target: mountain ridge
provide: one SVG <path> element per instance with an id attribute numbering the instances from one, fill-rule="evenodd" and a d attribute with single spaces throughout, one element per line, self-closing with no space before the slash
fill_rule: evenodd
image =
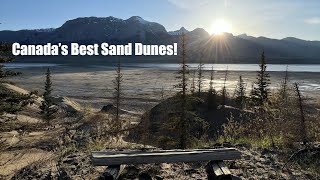
<path id="1" fill-rule="evenodd" d="M 29 30 L 7 31 L 9 30 L 0 31 L 0 41 L 12 43 L 17 42 L 27 44 L 44 44 L 49 42 L 54 43 L 67 43 L 76 42 L 84 44 L 88 44 L 105 42 L 121 44 L 132 42 L 142 42 L 146 44 L 170 44 L 180 41 L 179 35 L 183 33 L 187 35 L 190 58 L 193 61 L 197 61 L 201 56 L 205 59 L 210 60 L 214 59 L 217 63 L 221 62 L 240 63 L 256 63 L 260 53 L 265 50 L 267 57 L 272 58 L 271 62 L 282 63 L 320 63 L 320 41 L 314 41 L 304 40 L 294 37 L 288 37 L 281 39 L 273 39 L 261 36 L 256 37 L 245 34 L 241 34 L 236 36 L 230 33 L 223 33 L 223 35 L 211 35 L 202 28 L 197 28 L 191 31 L 188 30 L 183 27 L 175 31 L 167 31 L 165 27 L 159 23 L 147 21 L 139 16 L 133 16 L 127 19 L 122 19 L 111 16 L 105 17 L 90 17 L 81 17 L 69 20 L 57 28 L 53 28 Z"/>

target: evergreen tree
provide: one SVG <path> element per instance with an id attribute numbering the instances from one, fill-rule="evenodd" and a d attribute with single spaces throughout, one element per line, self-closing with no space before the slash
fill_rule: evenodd
<path id="1" fill-rule="evenodd" d="M 287 65 L 285 73 L 285 76 L 281 84 L 280 90 L 279 94 L 280 92 L 280 96 L 281 98 L 284 102 L 286 101 L 288 96 L 288 91 L 287 93 L 288 89 L 288 65 Z"/>
<path id="2" fill-rule="evenodd" d="M 180 64 L 180 69 L 178 72 L 179 76 L 177 78 L 180 82 L 175 87 L 179 90 L 179 94 L 181 102 L 180 117 L 178 125 L 180 131 L 179 134 L 180 138 L 179 139 L 179 148 L 184 149 L 187 147 L 187 138 L 188 134 L 187 129 L 187 117 L 186 119 L 187 110 L 186 105 L 187 107 L 187 93 L 186 95 L 187 89 L 187 75 L 189 74 L 188 67 L 187 63 L 186 62 L 186 37 L 185 33 L 182 33 L 181 38 L 181 53 L 180 57 L 181 61 Z"/>
<path id="3" fill-rule="evenodd" d="M 203 80 L 203 71 L 202 73 L 204 64 L 202 61 L 203 56 L 202 54 L 199 61 L 198 70 L 198 83 L 197 81 L 198 85 L 198 94 L 199 98 L 202 90 Z"/>
<path id="4" fill-rule="evenodd" d="M 14 56 L 12 54 L 11 49 L 11 45 L 6 43 L 0 43 L 0 63 L 5 63 L 10 62 L 14 60 Z M 15 72 L 6 70 L 4 69 L 4 65 L 2 64 L 0 64 L 0 79 L 2 79 L 9 76 L 12 76 L 20 74 L 20 73 Z"/>
<path id="5" fill-rule="evenodd" d="M 246 98 L 245 93 L 246 90 L 244 82 L 242 78 L 242 76 L 240 76 L 239 79 L 239 81 L 236 88 L 235 93 L 235 99 L 237 107 L 241 108 L 239 109 L 244 109 L 245 105 Z"/>
<path id="6" fill-rule="evenodd" d="M 120 57 L 118 60 L 116 72 L 116 76 L 114 82 L 113 80 L 114 88 L 114 102 L 115 106 L 114 117 L 114 121 L 116 125 L 116 131 L 120 131 L 122 129 L 122 125 L 120 117 L 120 109 L 121 103 L 122 89 L 121 84 L 122 86 L 123 76 L 121 72 L 121 66 Z"/>
<path id="7" fill-rule="evenodd" d="M 191 90 L 191 94 L 194 94 L 195 92 L 195 76 L 196 72 L 194 69 L 192 72 L 193 76 L 192 77 L 192 83 L 190 88 Z"/>
<path id="8" fill-rule="evenodd" d="M 308 140 L 308 137 L 306 129 L 305 116 L 303 105 L 303 100 L 298 83 L 294 83 L 294 85 L 297 97 L 298 97 L 298 104 L 300 112 L 300 122 L 298 127 L 300 127 L 299 132 L 300 136 L 301 134 L 301 139 L 304 145 L 307 144 Z"/>
<path id="9" fill-rule="evenodd" d="M 52 94 L 51 96 L 52 91 L 52 87 L 51 74 L 50 70 L 48 67 L 46 74 L 46 78 L 44 91 L 43 98 L 44 99 L 42 102 L 41 107 L 40 105 L 41 112 L 40 112 L 43 116 L 44 120 L 46 120 L 49 125 L 50 121 L 51 120 L 54 118 L 54 114 L 58 111 L 57 110 L 54 106 L 55 105 L 53 101 Z"/>
<path id="10" fill-rule="evenodd" d="M 225 72 L 224 83 L 222 90 L 222 105 L 226 105 L 227 93 L 226 88 L 226 84 L 228 73 L 228 65 L 227 68 Z"/>
<path id="11" fill-rule="evenodd" d="M 259 106 L 263 106 L 268 100 L 268 98 L 270 91 L 269 87 L 270 83 L 270 77 L 268 73 L 266 72 L 267 66 L 266 64 L 264 52 L 262 52 L 260 66 L 259 64 L 260 70 L 258 73 L 256 81 L 254 84 L 253 90 L 251 96 L 253 104 Z"/>
<path id="12" fill-rule="evenodd" d="M 209 111 L 211 109 L 216 109 L 217 105 L 216 98 L 216 92 L 213 86 L 214 75 L 213 66 L 211 69 L 210 84 L 209 83 L 208 99 L 208 107 Z"/>

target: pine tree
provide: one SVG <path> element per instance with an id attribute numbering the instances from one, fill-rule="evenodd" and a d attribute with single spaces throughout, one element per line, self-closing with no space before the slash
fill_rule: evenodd
<path id="1" fill-rule="evenodd" d="M 192 72 L 193 77 L 192 75 L 192 83 L 190 88 L 191 90 L 191 94 L 194 94 L 195 92 L 195 76 L 196 72 L 194 69 Z"/>
<path id="2" fill-rule="evenodd" d="M 10 62 L 14 60 L 14 56 L 12 54 L 11 49 L 11 45 L 6 43 L 0 43 L 0 63 L 5 63 Z M 18 75 L 20 73 L 9 71 L 4 69 L 4 65 L 2 64 L 0 64 L 0 79 L 10 76 Z"/>
<path id="3" fill-rule="evenodd" d="M 43 115 L 44 120 L 46 120 L 49 125 L 50 121 L 50 120 L 54 118 L 54 115 L 57 111 L 55 107 L 53 106 L 55 105 L 53 101 L 52 94 L 51 96 L 52 90 L 51 73 L 49 68 L 48 68 L 46 73 L 45 90 L 43 95 L 43 99 L 42 103 L 40 107 L 41 111 L 40 113 Z"/>
<path id="4" fill-rule="evenodd" d="M 213 72 L 214 74 L 213 65 L 211 68 L 210 81 L 209 88 L 209 92 L 211 92 L 211 94 L 214 90 L 213 83 L 214 77 Z"/>
<path id="5" fill-rule="evenodd" d="M 9 76 L 14 76 L 19 74 L 21 73 L 5 70 L 3 64 L 0 64 L 0 115 L 5 112 L 10 113 L 15 113 L 22 110 L 22 108 L 29 104 L 32 104 L 34 100 L 32 97 L 32 94 L 22 94 L 15 92 L 11 91 L 6 88 L 1 84 L 4 79 Z M 11 45 L 9 44 L 4 43 L 0 43 L 0 63 L 5 63 L 10 62 L 14 60 L 14 56 L 12 54 L 11 49 Z"/>
<path id="6" fill-rule="evenodd" d="M 244 109 L 245 105 L 246 98 L 245 93 L 246 90 L 244 82 L 242 78 L 242 76 L 240 76 L 239 79 L 235 92 L 235 98 L 236 104 L 240 109 Z"/>
<path id="7" fill-rule="evenodd" d="M 214 75 L 214 71 L 212 66 L 211 71 L 210 82 L 209 86 L 208 97 L 208 107 L 209 111 L 211 109 L 216 109 L 217 105 L 216 98 L 216 92 L 213 86 Z"/>
<path id="8" fill-rule="evenodd" d="M 114 88 L 114 102 L 115 106 L 114 117 L 114 122 L 116 126 L 116 131 L 120 131 L 122 128 L 122 123 L 120 117 L 120 109 L 121 103 L 122 89 L 121 84 L 122 86 L 123 76 L 121 72 L 121 66 L 120 57 L 118 60 L 116 72 L 116 76 L 114 82 L 113 80 Z"/>
<path id="9" fill-rule="evenodd" d="M 186 98 L 187 94 L 186 95 L 187 89 L 187 75 L 189 74 L 188 67 L 187 63 L 186 62 L 186 37 L 185 33 L 182 33 L 181 38 L 181 53 L 180 58 L 181 60 L 180 65 L 180 69 L 178 72 L 179 76 L 176 78 L 180 81 L 179 84 L 175 86 L 179 91 L 180 101 L 181 99 L 181 105 L 180 114 L 181 114 L 178 127 L 180 128 L 179 137 L 180 135 L 179 142 L 179 148 L 184 149 L 187 147 L 187 138 L 188 134 L 187 129 L 187 121 L 186 117 L 187 111 L 186 106 L 187 102 Z"/>
<path id="10" fill-rule="evenodd" d="M 198 94 L 199 98 L 202 90 L 203 80 L 203 71 L 202 73 L 204 64 L 202 61 L 203 56 L 202 54 L 199 61 L 198 70 L 198 82 L 197 80 L 198 86 Z"/>
<path id="11" fill-rule="evenodd" d="M 222 105 L 226 105 L 227 93 L 226 88 L 226 84 L 228 73 L 228 65 L 227 68 L 225 72 L 224 83 L 222 90 Z"/>
<path id="12" fill-rule="evenodd" d="M 280 95 L 281 99 L 285 102 L 287 100 L 288 94 L 287 89 L 288 91 L 288 64 L 286 67 L 285 76 L 281 84 L 280 90 L 279 94 L 280 92 Z"/>
<path id="13" fill-rule="evenodd" d="M 301 138 L 304 145 L 308 142 L 308 138 L 306 129 L 305 116 L 304 110 L 303 107 L 303 100 L 299 87 L 298 83 L 294 83 L 294 85 L 297 97 L 298 97 L 298 104 L 300 112 L 300 125 L 299 123 L 300 130 L 299 134 L 301 135 Z"/>
<path id="14" fill-rule="evenodd" d="M 253 104 L 259 106 L 263 106 L 268 100 L 268 98 L 270 91 L 269 87 L 270 83 L 270 77 L 268 73 L 266 72 L 267 66 L 266 64 L 264 52 L 262 52 L 261 58 L 261 62 L 259 66 L 260 67 L 260 71 L 258 73 L 256 81 L 254 84 L 253 90 L 251 96 Z"/>

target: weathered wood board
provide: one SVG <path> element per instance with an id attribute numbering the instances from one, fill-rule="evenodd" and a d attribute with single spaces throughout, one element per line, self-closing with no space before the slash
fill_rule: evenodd
<path id="1" fill-rule="evenodd" d="M 161 163 L 166 163 L 185 162 L 208 161 L 218 161 L 239 159 L 241 155 L 237 149 L 231 148 L 223 148 L 219 149 L 206 149 L 184 150 L 165 150 L 161 151 L 161 150 L 149 152 L 142 152 L 134 151 L 120 152 L 122 151 L 114 152 L 92 152 L 92 161 L 95 166 L 108 166 L 112 165 L 133 164 L 138 164 Z"/>

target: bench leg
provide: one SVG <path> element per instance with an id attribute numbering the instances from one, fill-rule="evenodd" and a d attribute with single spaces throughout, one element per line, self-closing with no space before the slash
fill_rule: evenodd
<path id="1" fill-rule="evenodd" d="M 232 180 L 231 172 L 230 171 L 225 165 L 223 161 L 211 161 L 206 165 L 206 169 L 208 180 Z"/>
<path id="2" fill-rule="evenodd" d="M 119 177 L 125 166 L 123 165 L 115 165 L 113 166 L 108 166 L 104 173 L 104 179 L 109 180 L 117 180 Z"/>

